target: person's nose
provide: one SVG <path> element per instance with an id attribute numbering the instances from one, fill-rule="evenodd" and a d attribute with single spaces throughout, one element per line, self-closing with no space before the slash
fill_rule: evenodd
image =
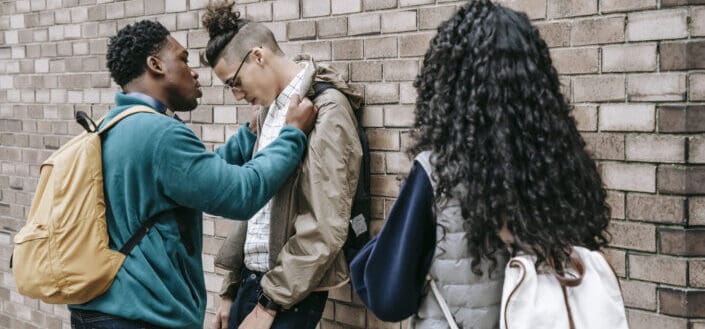
<path id="1" fill-rule="evenodd" d="M 237 100 L 239 101 L 245 98 L 245 93 L 240 90 L 236 89 L 232 89 L 232 92 L 236 99 Z"/>
<path id="2" fill-rule="evenodd" d="M 191 70 L 191 75 L 192 73 L 193 78 L 197 80 L 199 78 L 199 74 L 194 70 Z"/>

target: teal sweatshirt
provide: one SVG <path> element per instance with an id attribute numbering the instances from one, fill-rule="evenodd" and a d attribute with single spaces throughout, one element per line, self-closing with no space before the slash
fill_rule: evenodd
<path id="1" fill-rule="evenodd" d="M 120 249 L 148 218 L 157 216 L 159 221 L 130 253 L 107 292 L 86 304 L 70 305 L 70 309 L 93 310 L 129 319 L 138 319 L 164 328 L 202 328 L 205 314 L 206 294 L 202 262 L 202 212 L 240 220 L 249 219 L 276 193 L 300 162 L 306 147 L 306 137 L 299 129 L 285 125 L 277 139 L 250 159 L 256 137 L 245 125 L 222 146 L 214 152 L 207 151 L 202 142 L 187 126 L 175 119 L 161 114 L 138 113 L 124 119 L 102 137 L 102 159 L 107 222 L 111 249 Z M 105 123 L 133 105 L 154 105 L 143 98 L 118 93 L 115 98 L 116 107 L 109 111 Z M 190 254 L 181 239 L 177 219 L 187 224 L 185 233 L 195 248 Z"/>

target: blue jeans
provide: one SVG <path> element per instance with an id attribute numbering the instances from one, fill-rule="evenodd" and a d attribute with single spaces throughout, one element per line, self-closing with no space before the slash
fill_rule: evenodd
<path id="1" fill-rule="evenodd" d="M 314 329 L 320 320 L 323 312 L 328 295 L 327 291 L 313 292 L 300 302 L 289 309 L 278 312 L 272 325 L 271 329 Z M 260 283 L 263 273 L 251 271 L 245 268 L 242 272 L 242 281 L 235 298 L 231 307 L 228 328 L 236 328 L 255 307 L 259 296 L 262 291 Z"/>
<path id="2" fill-rule="evenodd" d="M 81 310 L 71 310 L 71 328 L 74 329 L 160 329 L 160 328 L 141 321 L 130 320 L 111 315 L 105 314 L 100 312 Z"/>

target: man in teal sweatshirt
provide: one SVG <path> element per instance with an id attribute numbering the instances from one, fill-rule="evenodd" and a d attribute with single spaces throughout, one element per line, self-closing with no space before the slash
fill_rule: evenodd
<path id="1" fill-rule="evenodd" d="M 202 212 L 240 220 L 247 220 L 272 197 L 298 165 L 306 146 L 306 136 L 315 121 L 315 110 L 308 99 L 290 106 L 285 125 L 276 140 L 250 160 L 255 139 L 248 122 L 221 147 L 214 152 L 208 152 L 198 137 L 171 112 L 194 110 L 201 95 L 196 73 L 187 65 L 188 53 L 161 24 L 151 21 L 141 21 L 122 29 L 109 41 L 107 64 L 113 78 L 123 89 L 115 97 L 115 107 L 108 112 L 105 123 L 134 105 L 146 105 L 160 114 L 140 113 L 129 116 L 103 135 L 102 154 L 107 221 L 111 248 L 119 249 L 140 229 L 147 219 L 156 218 L 157 222 L 131 251 L 107 292 L 86 304 L 70 305 L 72 328 L 202 328 L 206 304 L 206 293 L 201 256 L 202 250 Z"/>

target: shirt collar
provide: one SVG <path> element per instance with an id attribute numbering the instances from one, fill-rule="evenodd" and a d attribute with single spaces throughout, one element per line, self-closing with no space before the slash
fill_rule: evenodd
<path id="1" fill-rule="evenodd" d="M 136 98 L 145 103 L 150 107 L 154 109 L 163 114 L 166 114 L 167 109 L 166 105 L 161 102 L 153 97 L 139 92 L 129 92 L 124 95 Z"/>
<path id="2" fill-rule="evenodd" d="M 277 108 L 282 108 L 287 105 L 290 100 L 291 96 L 296 92 L 300 83 L 302 82 L 304 73 L 309 63 L 305 63 L 305 65 L 297 75 L 290 82 L 285 88 L 276 98 L 274 104 Z"/>

